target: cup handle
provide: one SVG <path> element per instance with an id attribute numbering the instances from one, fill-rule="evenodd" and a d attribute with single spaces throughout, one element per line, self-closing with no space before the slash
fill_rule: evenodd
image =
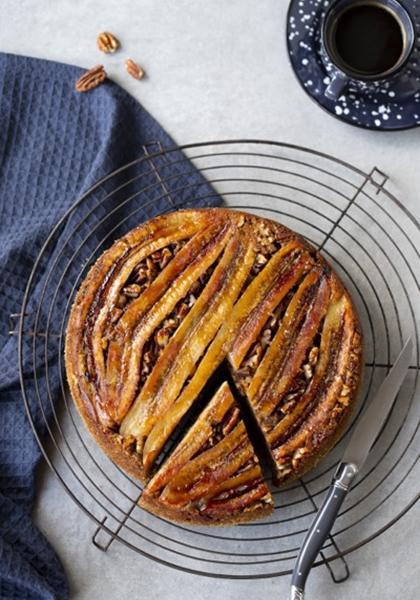
<path id="1" fill-rule="evenodd" d="M 331 100 L 337 100 L 341 94 L 343 90 L 348 86 L 349 78 L 343 74 L 337 73 L 332 79 L 328 86 L 325 90 L 325 96 Z"/>

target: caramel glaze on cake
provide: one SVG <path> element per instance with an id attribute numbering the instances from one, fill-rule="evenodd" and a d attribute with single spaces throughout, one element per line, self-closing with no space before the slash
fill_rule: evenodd
<path id="1" fill-rule="evenodd" d="M 255 520 L 271 513 L 273 509 L 271 494 L 264 480 L 260 465 L 249 438 L 237 404 L 226 382 L 224 382 L 185 436 L 146 487 L 141 498 L 140 505 L 148 510 L 174 520 L 203 524 L 226 524 L 234 522 Z"/>
<path id="2" fill-rule="evenodd" d="M 96 261 L 77 294 L 69 319 L 66 341 L 66 365 L 71 394 L 92 435 L 115 462 L 147 485 L 142 502 L 149 510 L 175 520 L 219 524 L 251 519 L 271 511 L 270 493 L 263 486 L 259 465 L 245 430 L 237 401 L 243 410 L 252 411 L 266 441 L 280 483 L 301 476 L 329 450 L 341 434 L 354 405 L 361 367 L 361 335 L 357 316 L 347 292 L 327 262 L 304 239 L 276 222 L 222 208 L 172 212 L 139 226 L 120 239 Z M 200 432 L 213 427 L 214 409 L 223 399 L 234 411 L 253 465 L 249 487 L 238 491 L 235 483 L 249 468 L 235 463 L 228 451 L 231 432 L 216 437 L 213 446 L 199 446 Z M 188 413 L 204 401 L 209 380 L 223 364 L 228 366 L 236 388 L 221 386 L 191 428 L 162 465 L 160 458 Z M 216 456 L 233 465 L 225 471 L 212 462 Z"/>

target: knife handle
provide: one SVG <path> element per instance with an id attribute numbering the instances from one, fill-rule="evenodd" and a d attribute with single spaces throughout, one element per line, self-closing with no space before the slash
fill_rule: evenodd
<path id="1" fill-rule="evenodd" d="M 312 525 L 309 530 L 299 553 L 292 577 L 292 586 L 290 600 L 303 600 L 306 580 L 313 564 L 332 528 L 340 508 L 346 496 L 352 482 L 357 473 L 357 469 L 354 464 L 341 463 L 338 467 L 333 481 Z"/>

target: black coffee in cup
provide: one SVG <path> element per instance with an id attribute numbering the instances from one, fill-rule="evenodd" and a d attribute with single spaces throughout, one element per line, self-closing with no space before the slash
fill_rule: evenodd
<path id="1" fill-rule="evenodd" d="M 405 57 L 407 41 L 404 27 L 397 13 L 384 3 L 372 0 L 360 1 L 348 4 L 335 14 L 329 25 L 325 41 L 329 53 L 335 64 L 346 73 L 352 76 L 362 78 L 375 78 L 386 75 L 399 67 Z"/>

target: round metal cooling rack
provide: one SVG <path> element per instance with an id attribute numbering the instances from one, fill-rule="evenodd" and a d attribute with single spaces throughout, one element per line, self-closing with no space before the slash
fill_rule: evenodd
<path id="1" fill-rule="evenodd" d="M 346 579 L 350 572 L 344 557 L 383 533 L 409 511 L 418 498 L 419 403 L 414 401 L 419 390 L 420 262 L 420 231 L 418 222 L 387 189 L 388 177 L 375 167 L 366 173 L 332 156 L 289 144 L 245 140 L 192 144 L 178 148 L 163 148 L 154 142 L 142 148 L 141 158 L 104 177 L 73 205 L 51 232 L 39 255 L 28 282 L 19 321 L 19 362 L 23 399 L 35 434 L 46 460 L 73 499 L 97 524 L 91 540 L 99 548 L 106 551 L 115 539 L 143 555 L 174 568 L 206 576 L 228 578 L 260 578 L 290 574 L 302 540 L 330 482 L 348 436 L 365 403 L 383 379 L 408 335 L 415 338 L 416 354 L 394 408 L 376 442 L 363 473 L 352 490 L 316 565 L 326 565 L 336 582 Z M 156 214 L 198 203 L 209 203 L 219 199 L 233 209 L 243 209 L 281 221 L 310 240 L 334 266 L 354 298 L 363 323 L 365 343 L 365 367 L 360 404 L 350 428 L 332 452 L 302 480 L 274 492 L 276 510 L 266 521 L 218 529 L 181 526 L 151 515 L 136 506 L 142 487 L 111 462 L 91 440 L 69 398 L 63 366 L 63 344 L 68 313 L 74 294 L 92 262 L 118 237 L 144 219 L 146 209 Z"/>

